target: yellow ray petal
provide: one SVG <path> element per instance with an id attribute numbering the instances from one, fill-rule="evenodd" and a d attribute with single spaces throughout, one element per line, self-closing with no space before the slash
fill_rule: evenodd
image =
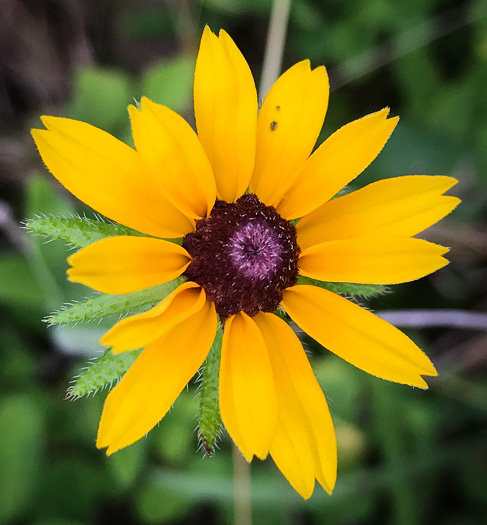
<path id="1" fill-rule="evenodd" d="M 104 131 L 83 122 L 62 118 L 43 116 L 42 121 L 49 130 L 33 130 L 32 134 L 44 162 L 53 175 L 75 196 L 94 209 L 113 220 L 147 234 L 163 237 L 180 237 L 194 229 L 194 222 L 186 217 L 172 205 L 151 180 L 144 174 L 139 156 L 136 151 Z"/>
<path id="2" fill-rule="evenodd" d="M 68 278 L 73 282 L 79 282 L 103 293 L 114 294 L 129 293 L 154 286 L 174 279 L 183 273 L 190 262 L 190 257 L 184 248 L 172 242 L 146 237 L 121 236 L 105 238 L 90 245 L 70 256 L 67 262 L 73 267 L 68 270 Z"/>
<path id="3" fill-rule="evenodd" d="M 452 211 L 460 201 L 457 197 L 441 195 L 458 182 L 454 178 L 443 176 L 423 176 L 415 175 L 386 179 L 375 182 L 363 188 L 328 202 L 299 221 L 296 226 L 299 246 L 303 249 L 326 241 L 362 237 L 410 237 L 419 233 L 438 221 Z"/>
<path id="4" fill-rule="evenodd" d="M 325 347 L 353 365 L 377 377 L 422 388 L 428 388 L 426 383 L 420 375 L 436 376 L 437 372 L 429 359 L 416 345 L 413 341 L 395 327 L 354 303 L 327 290 L 313 286 L 299 285 L 284 291 L 282 305 L 295 322 L 307 333 Z"/>
<path id="5" fill-rule="evenodd" d="M 144 166 L 148 174 L 160 188 L 161 192 L 182 212 L 193 219 L 203 218 L 209 214 L 214 205 L 216 197 L 216 189 L 215 182 L 209 161 L 195 132 L 183 118 L 169 108 L 151 101 L 143 96 L 140 111 L 133 106 L 129 107 L 135 145 L 144 162 Z"/>
<path id="6" fill-rule="evenodd" d="M 276 82 L 267 95 L 260 109 L 257 126 L 257 147 L 255 168 L 250 185 L 251 192 L 256 193 L 262 202 L 268 205 L 277 205 L 293 176 L 310 155 L 323 124 L 328 104 L 329 84 L 326 69 L 322 66 L 311 71 L 310 64 L 307 60 L 298 63 L 286 71 Z"/>
<path id="7" fill-rule="evenodd" d="M 151 342 L 159 338 L 180 323 L 200 310 L 206 302 L 206 296 L 204 290 L 194 282 L 188 281 L 181 285 L 156 306 L 145 312 L 122 320 L 115 324 L 99 341 L 104 345 L 113 347 L 111 352 L 115 354 L 125 351 L 144 347 Z"/>
<path id="8" fill-rule="evenodd" d="M 288 405 L 283 413 L 278 415 L 278 423 L 275 437 L 270 449 L 270 453 L 276 465 L 293 488 L 305 499 L 309 499 L 314 491 L 315 481 L 315 462 L 314 443 L 310 439 L 303 416 L 299 411 L 300 407 L 294 399 L 290 400 L 284 394 L 283 399 Z"/>
<path id="9" fill-rule="evenodd" d="M 277 421 L 276 394 L 271 366 L 264 340 L 253 319 L 241 311 L 226 321 L 223 335 L 220 372 L 220 409 L 223 422 L 228 432 L 247 460 L 251 461 L 254 454 L 263 460 L 267 455 L 275 434 Z"/>
<path id="10" fill-rule="evenodd" d="M 306 499 L 311 497 L 316 477 L 324 489 L 331 493 L 335 484 L 337 472 L 337 451 L 335 433 L 325 397 L 315 377 L 309 362 L 298 338 L 288 324 L 273 314 L 259 313 L 254 319 L 262 333 L 268 350 L 275 379 L 278 404 L 278 425 L 275 438 L 269 451 L 278 467 L 294 488 Z"/>
<path id="11" fill-rule="evenodd" d="M 199 137 L 213 168 L 219 198 L 231 203 L 244 193 L 248 186 L 254 166 L 257 113 L 257 96 L 254 81 L 249 67 L 243 56 L 229 35 L 223 29 L 217 37 L 206 25 L 202 38 L 195 69 L 194 88 L 194 100 L 196 124 Z"/>
<path id="12" fill-rule="evenodd" d="M 342 282 L 376 284 L 396 284 L 416 280 L 437 270 L 448 264 L 448 260 L 441 256 L 448 251 L 448 248 L 420 239 L 412 238 L 359 238 L 325 242 L 306 248 L 301 254 L 298 264 L 302 275 L 329 282 Z"/>
<path id="13" fill-rule="evenodd" d="M 105 402 L 98 433 L 97 448 L 108 447 L 107 454 L 112 453 L 135 442 L 151 430 L 166 414 L 182 390 L 200 367 L 208 353 L 216 333 L 217 319 L 213 303 L 207 301 L 202 309 L 173 328 L 163 336 L 146 347 L 120 382 L 110 393 Z"/>
<path id="14" fill-rule="evenodd" d="M 398 117 L 387 119 L 390 110 L 386 108 L 380 111 L 354 121 L 344 126 L 334 133 L 318 148 L 295 176 L 290 187 L 277 207 L 278 212 L 288 220 L 302 217 L 314 210 L 330 199 L 340 190 L 361 173 L 377 156 L 387 141 L 398 121 Z"/>

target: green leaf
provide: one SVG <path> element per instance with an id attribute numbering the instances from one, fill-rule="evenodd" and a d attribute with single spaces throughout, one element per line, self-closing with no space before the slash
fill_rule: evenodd
<path id="1" fill-rule="evenodd" d="M 383 285 L 370 284 L 348 283 L 335 283 L 320 281 L 303 276 L 299 276 L 297 285 L 311 285 L 326 289 L 335 293 L 340 293 L 348 295 L 361 296 L 370 296 L 383 293 L 385 289 Z"/>
<path id="2" fill-rule="evenodd" d="M 202 446 L 208 456 L 211 454 L 218 438 L 221 426 L 221 418 L 219 410 L 219 375 L 221 348 L 223 333 L 222 327 L 220 322 L 218 322 L 217 331 L 211 350 L 203 366 L 202 378 L 199 393 L 199 438 Z"/>
<path id="3" fill-rule="evenodd" d="M 29 396 L 21 394 L 4 398 L 0 404 L 0 451 L 0 524 L 19 522 L 17 518 L 21 516 L 30 503 L 39 480 L 39 468 L 42 461 L 42 443 L 44 432 L 44 425 L 41 411 Z"/>
<path id="4" fill-rule="evenodd" d="M 133 90 L 130 79 L 125 73 L 108 69 L 90 67 L 82 67 L 75 73 L 73 98 L 67 112 L 72 118 L 85 121 L 112 133 L 127 124 L 127 106 L 132 102 Z"/>
<path id="5" fill-rule="evenodd" d="M 54 239 L 62 240 L 73 246 L 81 248 L 107 237 L 115 236 L 132 235 L 140 236 L 141 234 L 131 229 L 118 224 L 85 218 L 77 218 L 39 217 L 25 222 L 25 226 L 31 231 L 37 234 Z"/>
<path id="6" fill-rule="evenodd" d="M 145 467 L 147 462 L 148 440 L 142 439 L 135 443 L 131 446 L 126 448 L 111 456 L 107 462 L 108 468 L 119 485 L 125 490 L 134 485 L 141 470 Z"/>
<path id="7" fill-rule="evenodd" d="M 152 437 L 153 448 L 162 464 L 175 465 L 183 465 L 191 463 L 195 459 L 194 452 L 195 441 L 194 443 L 195 414 L 198 413 L 199 396 L 195 396 L 192 389 L 185 389 L 179 395 L 173 409 L 164 416 L 164 421 L 154 433 Z"/>
<path id="8" fill-rule="evenodd" d="M 194 70 L 194 58 L 185 56 L 181 56 L 161 63 L 153 66 L 146 71 L 141 84 L 141 94 L 146 96 L 153 101 L 165 105 L 178 112 L 181 112 L 187 109 L 192 99 L 192 93 Z"/>
<path id="9" fill-rule="evenodd" d="M 71 305 L 47 318 L 47 322 L 52 325 L 59 325 L 70 324 L 102 318 L 110 315 L 123 314 L 149 304 L 154 304 L 160 301 L 168 295 L 184 282 L 185 278 L 181 276 L 167 283 L 133 293 L 116 295 L 102 294 L 78 303 Z"/>
<path id="10" fill-rule="evenodd" d="M 41 311 L 45 306 L 45 299 L 44 290 L 36 279 L 31 266 L 27 260 L 23 257 L 15 254 L 6 254 L 0 258 L 0 303 L 8 306 L 12 306 Z"/>
<path id="11" fill-rule="evenodd" d="M 32 237 L 27 241 L 30 241 L 31 248 L 26 255 L 33 274 L 44 292 L 46 312 L 51 310 L 71 296 L 72 283 L 67 283 L 64 277 L 66 262 L 66 247 L 58 243 L 46 243 L 41 237 Z M 52 214 L 64 216 L 70 216 L 75 212 L 71 203 L 60 194 L 54 180 L 47 180 L 39 176 L 35 176 L 30 179 L 27 186 L 27 194 L 25 216 L 34 217 L 47 211 Z"/>
<path id="12" fill-rule="evenodd" d="M 34 519 L 45 519 L 45 525 L 62 525 L 56 520 L 62 517 L 66 519 L 77 520 L 77 525 L 85 525 L 94 523 L 93 517 L 97 515 L 100 503 L 105 498 L 113 498 L 117 488 L 112 478 L 105 468 L 101 468 L 101 454 L 98 455 L 98 461 L 94 461 L 85 454 L 79 452 L 84 449 L 74 440 L 67 442 L 72 454 L 58 454 L 54 456 L 50 452 L 50 448 L 44 453 L 46 466 L 40 479 L 35 507 L 27 520 L 22 521 L 34 525 Z M 63 446 L 65 437 L 61 434 L 55 433 L 62 424 L 56 423 L 50 429 L 49 437 L 53 436 L 57 437 L 57 447 Z M 76 525 L 74 521 L 65 521 L 63 525 Z M 73 411 L 71 406 L 70 418 L 74 418 Z M 80 413 L 84 410 L 80 407 L 76 407 Z M 101 521 L 111 523 L 111 519 Z M 94 447 L 93 439 L 89 446 Z"/>
<path id="13" fill-rule="evenodd" d="M 54 179 L 47 179 L 43 176 L 36 173 L 29 179 L 27 186 L 26 206 L 24 212 L 28 216 L 32 216 L 43 213 L 47 211 L 52 214 L 66 216 L 74 213 L 75 209 L 72 203 L 62 196 L 59 190 L 60 186 Z"/>
<path id="14" fill-rule="evenodd" d="M 172 523 L 183 520 L 185 515 L 191 510 L 192 501 L 190 497 L 169 491 L 162 491 L 156 485 L 144 483 L 137 493 L 137 511 L 143 523 L 150 524 Z"/>
<path id="15" fill-rule="evenodd" d="M 109 349 L 89 366 L 81 371 L 74 384 L 69 388 L 67 393 L 68 397 L 79 397 L 91 393 L 95 393 L 102 388 L 113 383 L 123 376 L 133 363 L 141 351 L 139 350 L 132 351 L 119 354 L 113 354 Z"/>

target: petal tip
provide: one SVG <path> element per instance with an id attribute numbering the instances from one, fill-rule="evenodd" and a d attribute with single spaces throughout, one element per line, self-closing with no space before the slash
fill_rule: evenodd
<path id="1" fill-rule="evenodd" d="M 49 129 L 49 123 L 53 124 L 53 121 L 56 117 L 45 115 L 43 115 L 40 117 L 41 121 L 46 128 Z"/>
<path id="2" fill-rule="evenodd" d="M 47 138 L 47 133 L 48 135 L 49 131 L 45 129 L 41 129 L 35 128 L 30 130 L 31 135 L 35 143 L 38 150 L 41 151 L 41 147 L 44 145 Z"/>
<path id="3" fill-rule="evenodd" d="M 324 77 L 325 80 L 328 81 L 328 73 L 326 67 L 323 65 L 321 65 L 312 70 L 312 74 L 319 76 Z"/>
<path id="4" fill-rule="evenodd" d="M 111 350 L 111 353 L 114 355 L 118 355 L 125 352 L 129 350 L 131 350 L 134 348 L 126 348 L 113 346 Z"/>
<path id="5" fill-rule="evenodd" d="M 217 41 L 219 40 L 218 35 L 217 35 L 213 32 L 208 24 L 206 24 L 204 29 L 203 32 L 200 43 L 200 51 L 205 48 L 212 45 L 212 41 Z"/>
<path id="6" fill-rule="evenodd" d="M 311 63 L 310 59 L 306 59 L 298 63 L 301 64 L 303 64 L 303 66 L 307 71 L 312 72 Z M 316 69 L 318 69 L 317 67 Z"/>
<path id="7" fill-rule="evenodd" d="M 302 74 L 307 73 L 311 73 L 313 72 L 311 68 L 311 63 L 309 59 L 305 59 L 296 63 L 283 73 L 283 75 L 287 74 L 290 71 L 300 72 Z"/>
<path id="8" fill-rule="evenodd" d="M 66 273 L 67 273 L 67 279 L 71 282 L 79 282 L 77 278 L 75 268 L 69 268 Z"/>
<path id="9" fill-rule="evenodd" d="M 417 381 L 409 383 L 409 386 L 411 386 L 419 388 L 423 390 L 427 390 L 429 389 L 429 385 L 426 382 L 422 377 L 419 377 Z"/>
<path id="10" fill-rule="evenodd" d="M 210 24 L 205 24 L 205 25 L 202 36 L 203 37 L 211 35 L 215 35 L 214 34 L 209 25 Z"/>
<path id="11" fill-rule="evenodd" d="M 428 363 L 423 372 L 420 374 L 431 377 L 435 377 L 438 376 L 438 373 L 434 365 L 431 360 L 430 361 L 428 357 Z"/>
<path id="12" fill-rule="evenodd" d="M 269 453 L 269 451 L 267 447 L 265 450 L 256 451 L 255 454 L 256 457 L 263 461 L 268 457 Z"/>
<path id="13" fill-rule="evenodd" d="M 106 432 L 103 432 L 102 427 L 103 413 L 102 415 L 102 419 L 99 426 L 97 436 L 96 443 L 96 447 L 99 449 L 104 449 L 108 447 L 109 445 L 109 441 L 106 436 Z"/>
<path id="14" fill-rule="evenodd" d="M 312 488 L 306 487 L 298 487 L 292 486 L 305 501 L 309 500 L 312 495 L 313 495 L 314 489 L 314 481 L 311 487 Z"/>
<path id="15" fill-rule="evenodd" d="M 238 450 L 242 455 L 247 462 L 250 463 L 252 462 L 254 455 L 254 454 L 248 451 L 243 449 L 240 445 L 235 444 L 236 447 L 237 445 Z"/>
<path id="16" fill-rule="evenodd" d="M 326 106 L 328 105 L 329 87 L 329 78 L 327 70 L 325 66 L 321 65 L 312 70 L 311 73 L 312 77 L 317 84 L 321 85 L 325 92 L 322 99 L 326 100 Z"/>
<path id="17" fill-rule="evenodd" d="M 460 202 L 462 202 L 460 198 L 452 196 L 447 196 L 445 197 L 450 197 L 451 208 L 451 212 L 452 211 L 462 203 Z M 454 180 L 456 181 L 452 184 L 452 186 L 458 182 L 458 181 Z"/>
<path id="18" fill-rule="evenodd" d="M 336 484 L 337 474 L 336 468 L 335 468 L 333 476 L 331 479 L 324 479 L 323 476 L 318 476 L 318 481 L 321 486 L 327 493 L 327 494 L 332 495 Z"/>
<path id="19" fill-rule="evenodd" d="M 457 184 L 459 180 L 453 177 L 447 176 L 442 176 L 445 181 L 449 181 L 447 182 L 451 185 L 448 188 L 448 189 L 453 186 Z"/>
<path id="20" fill-rule="evenodd" d="M 74 122 L 78 122 L 78 121 L 64 117 L 61 117 L 49 115 L 42 115 L 41 120 L 46 129 L 52 132 L 62 130 L 62 126 Z"/>
<path id="21" fill-rule="evenodd" d="M 224 30 L 226 29 L 221 28 L 219 31 L 218 38 L 222 38 L 227 40 L 231 40 L 233 43 L 233 40 L 227 31 Z"/>
<path id="22" fill-rule="evenodd" d="M 136 104 L 130 104 L 127 109 L 128 109 L 129 117 L 132 121 L 134 117 L 138 117 L 137 116 L 140 111 L 141 107 L 141 101 L 140 101 Z"/>
<path id="23" fill-rule="evenodd" d="M 148 98 L 148 97 L 144 95 L 144 96 L 141 97 L 140 103 L 140 107 L 141 113 L 145 109 L 147 110 L 149 105 L 149 107 L 154 105 L 155 103 Z"/>

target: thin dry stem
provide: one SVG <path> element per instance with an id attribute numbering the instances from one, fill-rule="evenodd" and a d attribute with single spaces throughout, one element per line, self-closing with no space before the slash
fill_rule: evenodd
<path id="1" fill-rule="evenodd" d="M 291 0 L 275 0 L 273 3 L 266 45 L 262 75 L 259 92 L 260 101 L 264 99 L 267 93 L 280 74 L 281 70 L 283 54 L 286 38 L 287 28 L 291 4 Z"/>
<path id="2" fill-rule="evenodd" d="M 234 521 L 235 525 L 252 525 L 251 501 L 250 486 L 250 466 L 234 443 L 232 449 L 233 465 L 234 487 Z"/>

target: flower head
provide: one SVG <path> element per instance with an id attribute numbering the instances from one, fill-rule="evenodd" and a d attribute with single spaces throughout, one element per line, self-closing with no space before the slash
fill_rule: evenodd
<path id="1" fill-rule="evenodd" d="M 217 36 L 205 28 L 195 69 L 194 96 L 197 133 L 174 111 L 143 98 L 139 107 L 129 106 L 135 149 L 86 123 L 62 118 L 42 117 L 47 130 L 32 131 L 43 161 L 56 178 L 82 201 L 109 218 L 143 234 L 104 238 L 69 257 L 69 278 L 107 294 L 123 294 L 145 289 L 183 276 L 187 279 L 162 301 L 146 312 L 119 321 L 101 340 L 116 353 L 145 347 L 134 364 L 106 399 L 96 445 L 112 453 L 140 439 L 160 421 L 208 355 L 220 320 L 224 327 L 219 378 L 220 410 L 225 428 L 248 461 L 270 455 L 290 483 L 305 499 L 311 495 L 316 480 L 330 493 L 335 485 L 337 463 L 335 435 L 327 404 L 299 340 L 288 323 L 274 312 L 282 308 L 303 330 L 329 350 L 359 368 L 378 377 L 423 388 L 428 387 L 422 376 L 436 376 L 436 370 L 426 355 L 403 333 L 353 302 L 326 289 L 326 282 L 392 284 L 418 279 L 444 266 L 446 248 L 413 237 L 448 214 L 459 202 L 457 198 L 443 195 L 456 181 L 446 176 L 407 176 L 383 180 L 346 195 L 333 198 L 376 158 L 399 120 L 389 117 L 387 108 L 343 126 L 312 153 L 327 110 L 329 85 L 325 67 L 311 69 L 308 60 L 297 63 L 279 78 L 259 108 L 252 74 L 243 56 L 224 30 Z"/>

